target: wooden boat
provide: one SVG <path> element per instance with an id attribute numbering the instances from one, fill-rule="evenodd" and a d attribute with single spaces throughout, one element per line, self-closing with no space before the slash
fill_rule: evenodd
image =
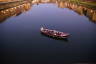
<path id="1" fill-rule="evenodd" d="M 55 38 L 58 38 L 62 39 L 63 37 L 63 39 L 68 38 L 68 37 L 70 34 L 62 32 L 56 30 L 52 30 L 41 27 L 41 29 L 40 30 L 42 34 Z"/>

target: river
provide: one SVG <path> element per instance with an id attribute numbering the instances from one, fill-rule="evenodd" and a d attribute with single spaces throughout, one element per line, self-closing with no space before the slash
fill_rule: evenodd
<path id="1" fill-rule="evenodd" d="M 7 64 L 9 63 L 16 64 L 37 64 L 39 61 L 39 63 L 50 64 L 56 64 L 54 63 L 61 64 L 67 64 L 86 63 L 91 63 L 91 64 L 96 61 L 96 20 L 96 10 L 92 8 L 90 8 L 76 4 L 77 3 L 71 3 L 67 1 L 53 0 L 34 0 L 21 5 L 2 10 L 0 10 L 0 47 L 2 55 L 1 59 L 5 61 L 3 62 Z M 64 32 L 70 33 L 71 34 L 69 38 L 66 40 L 59 40 L 51 38 L 48 37 L 41 34 L 40 31 L 40 27 L 42 26 L 46 28 L 58 30 Z"/>

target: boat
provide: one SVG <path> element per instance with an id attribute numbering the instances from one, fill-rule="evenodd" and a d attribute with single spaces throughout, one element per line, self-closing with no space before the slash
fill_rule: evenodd
<path id="1" fill-rule="evenodd" d="M 50 37 L 63 39 L 68 38 L 68 36 L 71 34 L 62 32 L 55 30 L 53 30 L 41 27 L 40 29 L 41 33 L 45 35 Z"/>

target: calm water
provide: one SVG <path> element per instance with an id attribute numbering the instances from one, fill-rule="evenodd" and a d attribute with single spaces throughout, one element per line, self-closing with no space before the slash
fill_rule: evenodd
<path id="1" fill-rule="evenodd" d="M 38 3 L 34 0 L 31 4 L 29 3 L 27 4 L 26 2 L 26 7 L 22 7 L 25 5 L 21 5 L 20 9 L 19 6 L 12 9 L 12 8 L 7 9 L 7 11 L 5 10 L 1 10 L 2 16 L 0 14 L 0 22 L 1 20 L 0 27 L 0 47 L 1 51 L 0 52 L 3 53 L 1 58 L 3 59 L 6 64 L 8 63 L 17 64 L 33 64 L 38 62 L 48 64 L 56 64 L 54 63 L 62 64 L 73 63 L 73 64 L 77 63 L 90 62 L 95 62 L 96 60 L 96 25 L 95 21 L 96 22 L 95 18 L 96 18 L 96 10 L 88 9 L 85 7 L 80 6 L 81 8 L 78 6 L 74 4 L 76 8 L 70 6 L 72 6 L 71 3 L 69 8 L 68 8 L 66 3 L 56 2 L 58 3 L 50 2 L 46 2 L 46 1 Z M 40 27 L 42 26 L 48 28 L 70 33 L 71 35 L 68 39 L 67 41 L 63 40 L 58 40 L 50 38 L 45 36 L 40 33 Z M 92 13 L 90 13 L 90 11 L 93 12 L 95 17 L 93 17 Z M 87 10 L 87 13 L 82 13 L 82 10 L 86 12 Z M 91 15 L 92 15 L 92 16 L 88 16 L 88 14 Z M 89 14 L 88 12 L 89 10 Z M 85 9 L 86 8 L 86 11 Z"/>

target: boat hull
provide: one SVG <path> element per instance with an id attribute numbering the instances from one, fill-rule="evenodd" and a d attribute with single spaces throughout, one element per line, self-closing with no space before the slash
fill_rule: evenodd
<path id="1" fill-rule="evenodd" d="M 43 28 L 41 28 L 41 33 L 49 37 L 60 39 L 64 39 L 68 38 L 69 34 L 67 33 L 61 32 L 54 30 L 47 29 Z"/>

